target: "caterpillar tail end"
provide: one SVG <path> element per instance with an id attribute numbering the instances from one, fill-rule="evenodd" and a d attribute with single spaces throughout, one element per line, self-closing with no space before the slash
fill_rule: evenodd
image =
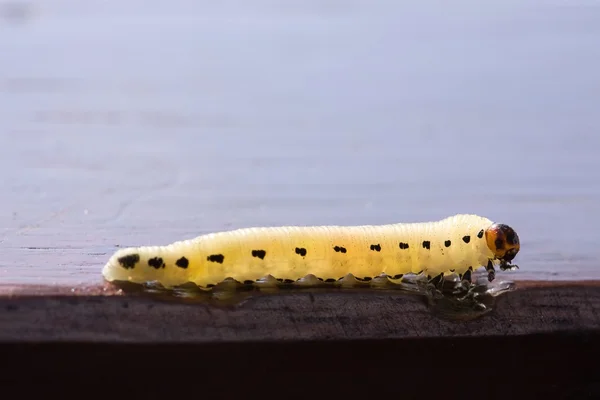
<path id="1" fill-rule="evenodd" d="M 105 280 L 109 282 L 122 281 L 128 282 L 133 280 L 133 277 L 130 271 L 133 270 L 140 260 L 139 255 L 132 249 L 120 249 L 112 255 L 102 269 L 102 275 Z"/>
<path id="2" fill-rule="evenodd" d="M 126 283 L 141 285 L 154 288 L 159 288 L 170 289 L 187 284 L 190 282 L 187 262 L 185 268 L 181 266 L 170 270 L 167 266 L 177 265 L 177 261 L 167 255 L 160 253 L 165 250 L 163 248 L 154 246 L 155 247 L 133 247 L 120 249 L 113 254 L 105 265 L 102 270 L 102 275 L 106 281 L 117 284 Z"/>

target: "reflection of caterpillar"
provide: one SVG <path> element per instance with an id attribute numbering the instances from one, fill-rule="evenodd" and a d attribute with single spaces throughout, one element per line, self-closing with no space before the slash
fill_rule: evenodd
<path id="1" fill-rule="evenodd" d="M 168 288 L 192 282 L 202 288 L 209 288 L 228 278 L 244 283 L 250 283 L 269 275 L 281 281 L 292 282 L 311 274 L 325 281 L 335 281 L 350 273 L 360 280 L 368 281 L 377 276 L 386 275 L 395 280 L 405 274 L 422 272 L 431 278 L 454 272 L 469 280 L 471 271 L 483 266 L 488 270 L 490 282 L 493 278 L 494 264 L 506 269 L 519 250 L 519 239 L 515 231 L 507 225 L 495 224 L 487 218 L 471 215 L 457 215 L 437 222 L 363 226 L 282 227 L 250 228 L 204 235 L 191 240 L 176 242 L 167 246 L 129 248 L 118 250 L 110 259 L 102 271 L 107 281 L 127 281 L 137 283 L 158 282 Z"/>

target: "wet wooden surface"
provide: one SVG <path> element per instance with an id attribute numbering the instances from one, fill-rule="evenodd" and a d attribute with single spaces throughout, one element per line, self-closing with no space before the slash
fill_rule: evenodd
<path id="1" fill-rule="evenodd" d="M 239 1 L 226 5 L 178 0 L 167 3 L 104 2 L 55 1 L 3 2 L 0 28 L 0 168 L 1 284 L 99 284 L 101 267 L 117 246 L 163 244 L 213 231 L 260 225 L 307 224 L 370 224 L 434 220 L 459 212 L 477 213 L 513 225 L 521 235 L 520 270 L 509 274 L 513 279 L 574 280 L 599 278 L 597 236 L 600 196 L 599 136 L 600 6 L 593 2 L 497 1 L 480 8 L 471 1 L 454 2 L 452 6 L 432 1 L 401 3 L 379 1 L 350 3 Z"/>
<path id="2" fill-rule="evenodd" d="M 57 293 L 40 298 L 38 291 L 0 296 L 0 341 L 54 342 L 59 341 L 86 341 L 116 343 L 163 343 L 184 342 L 188 343 L 249 342 L 292 340 L 344 340 L 424 338 L 437 338 L 467 336 L 515 336 L 559 332 L 600 332 L 600 284 L 584 285 L 576 283 L 564 283 L 546 287 L 532 286 L 505 294 L 496 300 L 493 311 L 483 317 L 467 320 L 451 319 L 428 306 L 424 297 L 398 293 L 357 291 L 283 293 L 278 295 L 253 296 L 234 305 L 217 305 L 169 297 L 129 296 L 115 295 L 109 291 L 102 293 L 92 289 L 75 293 Z"/>

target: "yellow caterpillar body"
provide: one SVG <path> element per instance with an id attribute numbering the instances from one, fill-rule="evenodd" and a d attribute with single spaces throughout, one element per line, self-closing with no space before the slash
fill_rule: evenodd
<path id="1" fill-rule="evenodd" d="M 163 246 L 152 246 L 120 249 L 111 257 L 102 272 L 107 281 L 127 281 L 136 283 L 157 282 L 168 288 L 192 282 L 202 288 L 209 288 L 229 278 L 245 283 L 253 282 L 270 275 L 281 281 L 295 281 L 311 274 L 323 280 L 337 280 L 349 274 L 365 281 L 383 274 L 396 279 L 405 274 L 422 272 L 429 276 L 452 273 L 463 274 L 479 267 L 512 260 L 518 251 L 518 236 L 508 226 L 494 223 L 489 219 L 474 215 L 456 215 L 437 222 L 355 226 L 277 227 L 248 228 L 209 234 Z"/>

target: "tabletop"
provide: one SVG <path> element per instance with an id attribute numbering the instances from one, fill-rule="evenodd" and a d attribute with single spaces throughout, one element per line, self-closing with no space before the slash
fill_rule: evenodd
<path id="1" fill-rule="evenodd" d="M 600 278 L 596 229 L 600 222 L 600 161 L 598 157 L 600 118 L 600 4 L 592 1 L 497 1 L 485 3 L 463 0 L 449 4 L 432 0 L 416 2 L 360 1 L 244 1 L 204 2 L 177 0 L 167 2 L 0 1 L 0 247 L 0 282 L 8 284 L 89 284 L 102 281 L 101 268 L 118 246 L 164 244 L 210 232 L 251 226 L 380 224 L 437 220 L 457 213 L 475 213 L 512 226 L 520 233 L 522 249 L 515 261 L 522 269 L 504 273 L 516 280 L 583 280 Z"/>

